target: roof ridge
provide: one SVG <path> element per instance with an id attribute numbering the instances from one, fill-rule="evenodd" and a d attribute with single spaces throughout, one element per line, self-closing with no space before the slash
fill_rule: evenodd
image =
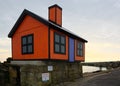
<path id="1" fill-rule="evenodd" d="M 60 27 L 60 26 L 26 9 L 25 8 L 16 22 L 11 31 L 9 32 L 8 37 L 12 37 L 17 29 L 17 28 L 20 25 L 26 15 L 28 15 L 36 19 L 36 20 L 40 21 L 46 25 L 52 25 L 52 26 L 57 27 L 55 29 L 60 30 L 60 31 L 64 31 L 65 33 L 69 34 L 69 36 L 76 37 L 79 39 L 83 40 L 84 42 L 89 42 L 81 37 L 75 34 L 76 34 L 69 30 L 63 27 Z M 58 29 L 57 28 L 58 28 Z"/>

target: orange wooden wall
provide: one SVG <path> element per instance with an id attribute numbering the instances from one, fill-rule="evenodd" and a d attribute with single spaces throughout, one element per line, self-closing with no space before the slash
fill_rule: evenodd
<path id="1" fill-rule="evenodd" d="M 85 43 L 83 43 L 83 56 L 77 56 L 77 41 L 78 41 L 80 40 L 75 40 L 75 61 L 84 61 L 85 59 Z"/>
<path id="2" fill-rule="evenodd" d="M 53 22 L 55 22 L 55 8 L 50 8 L 49 11 L 49 20 Z"/>
<path id="3" fill-rule="evenodd" d="M 15 60 L 20 59 L 48 59 L 48 26 L 47 26 L 42 23 L 41 23 L 33 18 L 29 16 L 25 16 L 24 20 L 23 21 L 20 25 L 15 33 L 12 38 L 12 56 L 14 60 L 17 59 Z M 26 35 L 30 35 L 28 34 L 33 34 L 34 36 L 34 53 L 32 54 L 24 54 L 24 55 L 22 54 L 21 45 L 21 37 Z"/>
<path id="4" fill-rule="evenodd" d="M 61 9 L 57 7 L 53 7 L 49 8 L 49 20 L 61 26 L 62 26 L 62 9 Z"/>
<path id="5" fill-rule="evenodd" d="M 56 16 L 57 16 L 56 23 L 60 25 L 61 27 L 62 25 L 62 10 L 58 8 L 56 9 L 56 13 L 57 11 Z"/>
<path id="6" fill-rule="evenodd" d="M 33 18 L 29 16 L 25 16 L 24 20 L 23 21 L 18 28 L 12 38 L 12 56 L 14 60 L 22 60 L 27 59 L 25 60 L 34 59 L 49 59 L 49 46 L 48 42 L 49 38 L 47 37 L 49 37 L 48 26 L 43 24 L 44 23 L 41 23 Z M 70 38 L 66 35 L 51 28 L 50 29 L 50 59 L 57 60 L 64 60 L 68 61 L 69 56 L 68 55 L 68 38 Z M 54 32 L 56 32 L 66 36 L 66 54 L 60 54 L 54 53 Z M 30 35 L 28 34 L 33 34 L 34 36 L 34 53 L 32 54 L 22 54 L 21 45 L 21 37 L 23 36 Z M 76 55 L 77 49 L 76 50 L 77 45 L 77 41 L 75 38 L 75 61 L 84 61 L 85 59 L 85 43 L 83 43 L 83 56 L 81 57 Z"/>
<path id="7" fill-rule="evenodd" d="M 58 60 L 68 60 L 68 35 L 67 37 L 66 35 L 59 32 L 55 30 L 51 29 L 50 30 L 50 55 L 51 59 Z M 66 50 L 66 54 L 60 54 L 54 53 L 54 32 L 56 32 L 66 36 Z"/>

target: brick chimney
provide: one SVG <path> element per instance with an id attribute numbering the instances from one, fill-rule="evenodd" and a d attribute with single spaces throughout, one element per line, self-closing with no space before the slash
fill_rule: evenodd
<path id="1" fill-rule="evenodd" d="M 60 26 L 62 26 L 62 8 L 56 4 L 49 7 L 49 21 L 50 21 Z"/>

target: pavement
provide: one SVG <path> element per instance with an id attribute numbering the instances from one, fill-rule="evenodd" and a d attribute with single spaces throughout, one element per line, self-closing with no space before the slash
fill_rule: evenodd
<path id="1" fill-rule="evenodd" d="M 58 86 L 120 86 L 120 68 L 116 68 L 118 69 L 114 69 L 106 72 L 96 73 L 98 74 L 94 73 L 91 75 L 86 76 L 80 79 L 78 79 L 73 82 L 67 82 L 63 83 L 60 85 Z"/>

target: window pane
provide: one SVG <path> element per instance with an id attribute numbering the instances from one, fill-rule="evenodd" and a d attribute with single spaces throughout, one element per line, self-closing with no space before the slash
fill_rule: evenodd
<path id="1" fill-rule="evenodd" d="M 82 43 L 79 42 L 78 44 L 78 48 L 81 49 L 82 49 Z"/>
<path id="2" fill-rule="evenodd" d="M 26 37 L 23 37 L 22 40 L 22 45 L 28 44 L 27 43 Z"/>
<path id="3" fill-rule="evenodd" d="M 78 48 L 80 48 L 80 43 L 78 43 Z"/>
<path id="4" fill-rule="evenodd" d="M 65 44 L 65 37 L 61 36 L 61 44 Z"/>
<path id="5" fill-rule="evenodd" d="M 33 52 L 33 48 L 32 45 L 28 45 L 28 53 L 32 53 Z"/>
<path id="6" fill-rule="evenodd" d="M 27 48 L 28 47 L 24 46 L 22 48 L 22 53 L 27 53 Z"/>
<path id="7" fill-rule="evenodd" d="M 55 44 L 55 52 L 60 52 L 60 48 L 58 44 Z"/>
<path id="8" fill-rule="evenodd" d="M 28 36 L 28 43 L 32 43 L 32 39 L 33 41 L 32 37 L 33 36 Z"/>
<path id="9" fill-rule="evenodd" d="M 82 50 L 80 50 L 80 56 L 82 56 Z"/>
<path id="10" fill-rule="evenodd" d="M 80 43 L 80 49 L 82 49 L 82 43 Z"/>
<path id="11" fill-rule="evenodd" d="M 65 53 L 65 46 L 61 45 L 61 53 Z"/>
<path id="12" fill-rule="evenodd" d="M 55 42 L 59 43 L 60 37 L 59 35 L 55 34 Z"/>
<path id="13" fill-rule="evenodd" d="M 81 56 L 80 55 L 80 50 L 78 48 L 77 53 L 77 55 Z"/>
<path id="14" fill-rule="evenodd" d="M 78 48 L 80 49 L 81 48 L 81 44 L 79 42 L 78 44 Z"/>

